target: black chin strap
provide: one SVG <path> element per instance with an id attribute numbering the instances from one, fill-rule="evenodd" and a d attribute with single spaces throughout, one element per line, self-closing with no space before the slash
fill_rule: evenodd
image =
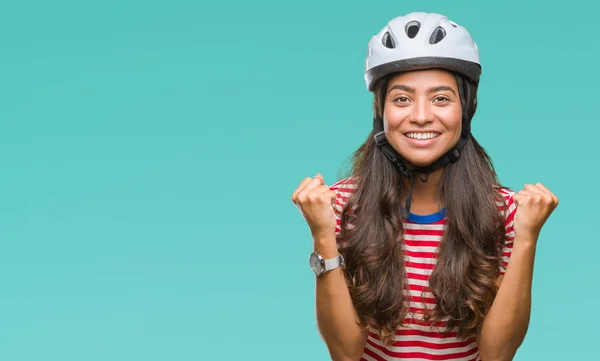
<path id="1" fill-rule="evenodd" d="M 425 167 L 410 169 L 405 165 L 401 157 L 391 146 L 387 140 L 384 131 L 378 131 L 374 136 L 376 145 L 379 147 L 390 161 L 397 166 L 402 176 L 410 179 L 411 184 L 405 205 L 405 209 L 406 217 L 408 217 L 410 210 L 413 190 L 414 186 L 415 176 L 419 177 L 422 182 L 427 182 L 431 173 L 436 170 L 440 169 L 448 164 L 456 162 L 459 158 L 462 150 L 467 142 L 467 138 L 462 135 L 456 145 L 445 154 L 433 163 Z M 376 123 L 382 124 L 382 122 L 375 120 Z"/>

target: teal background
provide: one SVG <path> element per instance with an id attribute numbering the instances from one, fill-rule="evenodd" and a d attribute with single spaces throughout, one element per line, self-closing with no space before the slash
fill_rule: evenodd
<path id="1" fill-rule="evenodd" d="M 370 131 L 371 99 L 362 77 L 367 41 L 393 17 L 415 10 L 442 12 L 471 31 L 480 48 L 484 69 L 473 133 L 492 155 L 502 182 L 518 191 L 526 183 L 543 182 L 562 200 L 542 232 L 536 262 L 532 319 L 528 335 L 515 360 L 558 360 L 595 359 L 600 282 L 596 264 L 600 247 L 597 236 L 598 96 L 600 49 L 596 38 L 598 5 L 590 1 L 551 3 L 540 1 L 469 2 L 429 1 L 425 4 L 391 1 L 218 2 L 176 1 L 39 1 L 1 2 L 0 17 L 0 360 L 35 360 L 325 360 L 329 357 L 314 324 L 314 279 L 307 262 L 312 243 L 307 226 L 289 198 L 301 179 L 319 172 L 332 184 Z"/>

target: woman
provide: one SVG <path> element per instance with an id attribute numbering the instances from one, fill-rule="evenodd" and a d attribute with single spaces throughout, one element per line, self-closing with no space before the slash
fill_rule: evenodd
<path id="1" fill-rule="evenodd" d="M 333 360 L 511 360 L 524 338 L 529 324 L 532 275 L 537 238 L 543 225 L 558 203 L 556 196 L 542 184 L 527 185 L 518 193 L 500 185 L 490 159 L 469 130 L 476 108 L 476 95 L 481 70 L 478 49 L 466 29 L 438 14 L 413 13 L 395 18 L 370 41 L 365 76 L 368 89 L 374 93 L 374 130 L 354 154 L 352 175 L 328 187 L 320 174 L 302 181 L 291 197 L 309 224 L 314 242 L 314 250 L 309 259 L 316 276 L 316 302 L 318 326 Z"/>

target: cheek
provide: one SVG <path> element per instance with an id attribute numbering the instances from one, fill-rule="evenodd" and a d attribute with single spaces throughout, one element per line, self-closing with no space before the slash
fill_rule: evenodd
<path id="1" fill-rule="evenodd" d="M 448 109 L 448 111 L 442 114 L 440 114 L 440 118 L 443 119 L 443 122 L 447 130 L 460 133 L 462 126 L 462 113 L 460 110 L 452 109 Z"/>
<path id="2" fill-rule="evenodd" d="M 394 129 L 399 126 L 406 117 L 407 116 L 406 111 L 401 108 L 386 105 L 386 107 L 384 110 L 384 129 L 386 130 L 390 128 Z"/>

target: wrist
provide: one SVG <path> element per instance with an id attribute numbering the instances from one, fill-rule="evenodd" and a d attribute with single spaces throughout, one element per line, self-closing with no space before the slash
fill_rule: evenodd
<path id="1" fill-rule="evenodd" d="M 514 242 L 513 247 L 523 248 L 524 249 L 533 249 L 536 247 L 538 236 L 533 234 L 517 234 L 516 233 Z"/>
<path id="2" fill-rule="evenodd" d="M 335 230 L 329 230 L 327 231 L 318 231 L 320 232 L 313 231 L 312 234 L 313 242 L 316 244 L 331 245 L 335 245 L 337 242 Z"/>
<path id="3" fill-rule="evenodd" d="M 330 234 L 315 235 L 313 238 L 313 250 L 320 254 L 323 258 L 327 259 L 335 257 L 339 254 L 337 242 L 336 238 L 335 233 Z"/>

